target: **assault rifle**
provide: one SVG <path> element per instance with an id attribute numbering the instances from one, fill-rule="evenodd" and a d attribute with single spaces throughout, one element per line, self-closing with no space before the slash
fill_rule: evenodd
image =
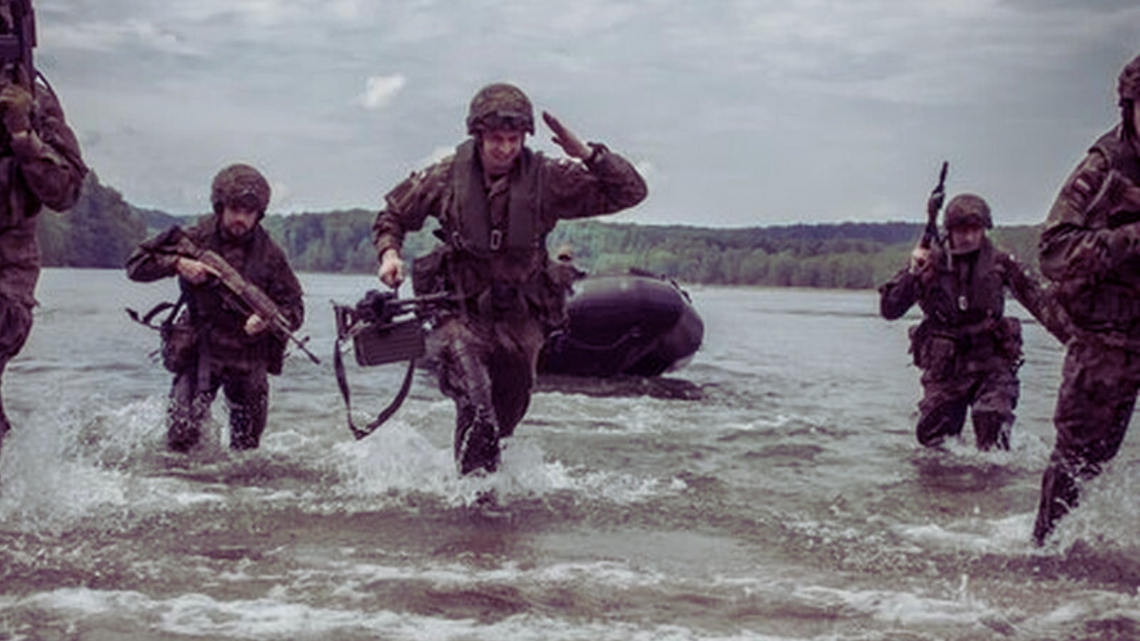
<path id="1" fill-rule="evenodd" d="M 398 300 L 396 293 L 371 290 L 355 306 L 333 304 L 337 331 L 337 339 L 334 351 L 334 367 L 339 388 L 345 401 L 348 425 L 354 436 L 359 440 L 371 434 L 398 410 L 410 390 L 416 360 L 426 352 L 426 329 L 419 313 L 452 299 L 452 294 L 445 292 Z M 353 343 L 355 358 L 358 365 L 364 367 L 404 361 L 408 362 L 403 381 L 395 398 L 378 416 L 365 427 L 357 427 L 352 418 L 349 387 L 343 361 L 341 345 L 350 339 Z"/>
<path id="2" fill-rule="evenodd" d="M 31 0 L 7 0 L 13 22 L 12 33 L 0 34 L 0 64 L 14 63 L 23 73 L 30 88 L 35 83 L 36 73 L 33 61 L 33 49 L 36 45 L 36 34 L 34 13 Z M 15 81 L 19 82 L 19 73 Z"/>
<path id="3" fill-rule="evenodd" d="M 177 226 L 169 230 L 150 248 L 154 253 L 171 254 L 193 259 L 205 264 L 245 310 L 258 316 L 269 323 L 270 330 L 284 341 L 293 343 L 315 363 L 320 365 L 320 360 L 305 345 L 310 338 L 298 339 L 293 333 L 289 322 L 276 303 L 265 292 L 247 280 L 221 256 L 212 250 L 199 247 Z"/>
<path id="4" fill-rule="evenodd" d="M 920 244 L 921 248 L 928 249 L 940 243 L 937 220 L 945 197 L 945 181 L 948 170 L 948 162 L 944 161 L 941 167 L 938 183 L 928 199 L 927 208 L 928 219 Z"/>

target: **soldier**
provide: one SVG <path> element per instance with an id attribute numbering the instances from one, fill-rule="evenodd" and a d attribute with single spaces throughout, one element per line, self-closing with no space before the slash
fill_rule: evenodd
<path id="1" fill-rule="evenodd" d="M 56 211 L 67 210 L 75 204 L 87 171 L 75 136 L 66 123 L 59 101 L 46 83 L 32 82 L 23 66 L 13 63 L 0 64 L 0 187 L 0 376 L 9 361 L 20 351 L 29 334 L 33 320 L 34 292 L 39 273 L 39 251 L 36 238 L 37 215 L 45 205 Z M 11 34 L 15 28 L 9 2 L 0 0 L 0 34 Z M 0 447 L 10 427 L 0 400 Z"/>
<path id="2" fill-rule="evenodd" d="M 497 470 L 501 439 L 510 436 L 526 411 L 535 377 L 536 360 L 548 332 L 565 321 L 565 286 L 553 273 L 544 242 L 558 220 L 604 215 L 636 205 L 648 194 L 644 181 L 628 161 L 597 143 L 584 143 L 551 114 L 542 113 L 557 145 L 572 159 L 553 160 L 525 146 L 525 135 L 535 133 L 532 103 L 518 87 L 503 83 L 485 86 L 472 99 L 466 123 L 470 138 L 458 146 L 453 155 L 407 178 L 385 196 L 385 206 L 374 223 L 373 238 L 380 260 L 379 279 L 395 289 L 405 277 L 400 251 L 406 232 L 420 229 L 429 215 L 440 219 L 443 245 L 413 264 L 415 293 L 453 292 L 455 303 L 437 315 L 435 327 L 429 337 L 429 353 L 438 364 L 440 389 L 456 402 L 457 414 L 454 451 L 460 473 Z"/>
<path id="3" fill-rule="evenodd" d="M 1045 223 L 1040 242 L 1040 261 L 1043 274 L 1057 285 L 1058 300 L 1074 324 L 1074 338 L 1068 345 L 1054 419 L 1056 434 L 1055 447 L 1043 476 L 1039 507 L 1034 532 L 1035 543 L 1042 546 L 1060 518 L 1077 506 L 1080 482 L 1096 477 L 1119 450 L 1128 427 L 1140 385 L 1140 226 L 1135 223 L 1140 217 L 1140 142 L 1137 137 L 1137 125 L 1140 120 L 1140 56 L 1126 65 L 1119 76 L 1118 91 L 1122 122 L 1098 139 L 1062 187 Z"/>
<path id="4" fill-rule="evenodd" d="M 910 330 L 914 362 L 922 371 L 923 399 L 919 402 L 918 441 L 925 446 L 939 446 L 947 437 L 960 435 L 965 422 L 967 410 L 971 410 L 976 446 L 979 450 L 1009 449 L 1009 434 L 1019 393 L 1017 371 L 1021 363 L 1021 327 L 1018 319 L 1004 316 L 1005 290 L 1009 289 L 1021 304 L 1039 319 L 1046 314 L 1043 289 L 1011 255 L 999 251 L 987 237 L 986 230 L 992 228 L 991 210 L 981 197 L 966 193 L 952 198 L 943 216 L 949 247 L 915 248 L 909 266 L 880 288 L 882 316 L 891 321 L 904 315 L 917 301 L 924 313 L 923 322 Z"/>
<path id="5" fill-rule="evenodd" d="M 130 279 L 144 283 L 176 275 L 187 306 L 192 338 L 188 357 L 167 366 L 175 371 L 168 414 L 167 446 L 175 452 L 186 452 L 199 441 L 203 423 L 220 386 L 230 407 L 230 447 L 235 450 L 257 449 L 266 424 L 268 397 L 268 374 L 281 374 L 285 344 L 282 338 L 268 331 L 268 320 L 245 311 L 230 291 L 216 283 L 218 273 L 206 263 L 163 250 L 170 239 L 169 232 L 143 242 L 128 260 L 127 271 Z M 299 328 L 303 319 L 302 290 L 282 251 L 260 225 L 270 199 L 270 187 L 263 175 L 250 165 L 236 164 L 222 169 L 213 180 L 211 198 L 214 214 L 184 232 L 196 247 L 215 251 L 250 283 L 260 289 L 279 306 L 291 329 Z"/>

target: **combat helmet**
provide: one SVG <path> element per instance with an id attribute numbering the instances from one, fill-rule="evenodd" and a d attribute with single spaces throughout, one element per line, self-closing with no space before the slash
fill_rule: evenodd
<path id="1" fill-rule="evenodd" d="M 506 83 L 495 83 L 486 86 L 479 90 L 471 101 L 466 122 L 469 135 L 477 135 L 485 131 L 496 129 L 519 131 L 534 134 L 534 117 L 532 104 L 524 92 L 516 86 Z"/>
<path id="2" fill-rule="evenodd" d="M 944 225 L 946 229 L 950 229 L 961 226 L 974 225 L 980 226 L 986 229 L 991 229 L 993 225 L 990 209 L 985 200 L 977 195 L 967 193 L 955 196 L 947 206 L 944 217 Z"/>
<path id="3" fill-rule="evenodd" d="M 1140 56 L 1137 56 L 1122 69 L 1118 81 L 1118 91 L 1119 103 L 1126 138 L 1135 138 L 1137 123 L 1133 122 L 1134 118 L 1134 111 L 1133 106 L 1140 98 Z"/>
<path id="4" fill-rule="evenodd" d="M 270 199 L 271 190 L 268 182 L 261 173 L 250 165 L 238 163 L 228 166 L 217 173 L 212 184 L 211 201 L 215 214 L 220 215 L 227 205 L 234 207 L 257 212 L 259 216 L 264 215 Z"/>

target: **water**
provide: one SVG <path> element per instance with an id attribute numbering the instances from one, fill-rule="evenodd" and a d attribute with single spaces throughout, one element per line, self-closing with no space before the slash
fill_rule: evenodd
<path id="1" fill-rule="evenodd" d="M 1054 438 L 1050 420 L 1063 354 L 1037 325 L 1027 325 L 1021 403 L 1009 453 L 976 453 L 967 442 L 937 454 L 918 447 L 912 433 L 919 387 L 906 353 L 906 322 L 878 319 L 875 293 L 707 288 L 691 292 L 706 321 L 706 344 L 687 368 L 660 382 L 545 381 L 493 479 L 458 479 L 450 456 L 453 409 L 423 373 L 395 419 L 364 441 L 352 440 L 331 370 L 332 300 L 354 302 L 374 281 L 365 276 L 303 275 L 312 347 L 326 360 L 319 366 L 294 353 L 272 385 L 269 426 L 260 451 L 233 455 L 226 446 L 224 403 L 218 402 L 205 447 L 188 458 L 164 453 L 163 410 L 170 377 L 149 355 L 158 336 L 127 320 L 123 307 L 143 309 L 174 294 L 173 282 L 138 286 L 114 271 L 46 270 L 38 291 L 42 304 L 30 342 L 5 375 L 5 397 L 15 428 L 0 459 L 0 639 L 533 639 L 537 640 L 842 639 L 1134 639 L 1140 637 L 1138 510 L 1131 489 L 1140 479 L 1140 453 L 1132 438 L 1050 545 L 1039 551 L 1029 543 L 1039 480 Z M 403 374 L 399 365 L 351 371 L 358 421 L 387 402 Z M 494 488 L 501 508 L 483 510 L 475 498 Z"/>

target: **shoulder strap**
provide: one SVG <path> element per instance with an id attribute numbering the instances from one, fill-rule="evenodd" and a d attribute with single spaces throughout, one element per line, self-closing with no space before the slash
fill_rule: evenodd
<path id="1" fill-rule="evenodd" d="M 159 330 L 164 326 L 171 324 L 176 320 L 178 312 L 187 300 L 187 295 L 184 291 L 175 302 L 165 301 L 156 305 L 143 315 L 140 315 L 137 311 L 126 307 L 126 311 L 131 319 L 147 327 L 155 330 Z M 155 316 L 168 309 L 170 310 L 167 316 L 161 323 L 157 325 L 152 322 Z"/>
<path id="2" fill-rule="evenodd" d="M 377 418 L 362 428 L 356 426 L 352 417 L 350 398 L 350 392 L 340 347 L 341 342 L 338 337 L 334 350 L 334 366 L 338 385 L 345 403 L 348 426 L 356 439 L 360 440 L 372 433 L 388 420 L 399 408 L 406 398 L 410 390 L 414 372 L 415 359 L 409 360 L 402 384 L 395 398 L 378 414 Z"/>

